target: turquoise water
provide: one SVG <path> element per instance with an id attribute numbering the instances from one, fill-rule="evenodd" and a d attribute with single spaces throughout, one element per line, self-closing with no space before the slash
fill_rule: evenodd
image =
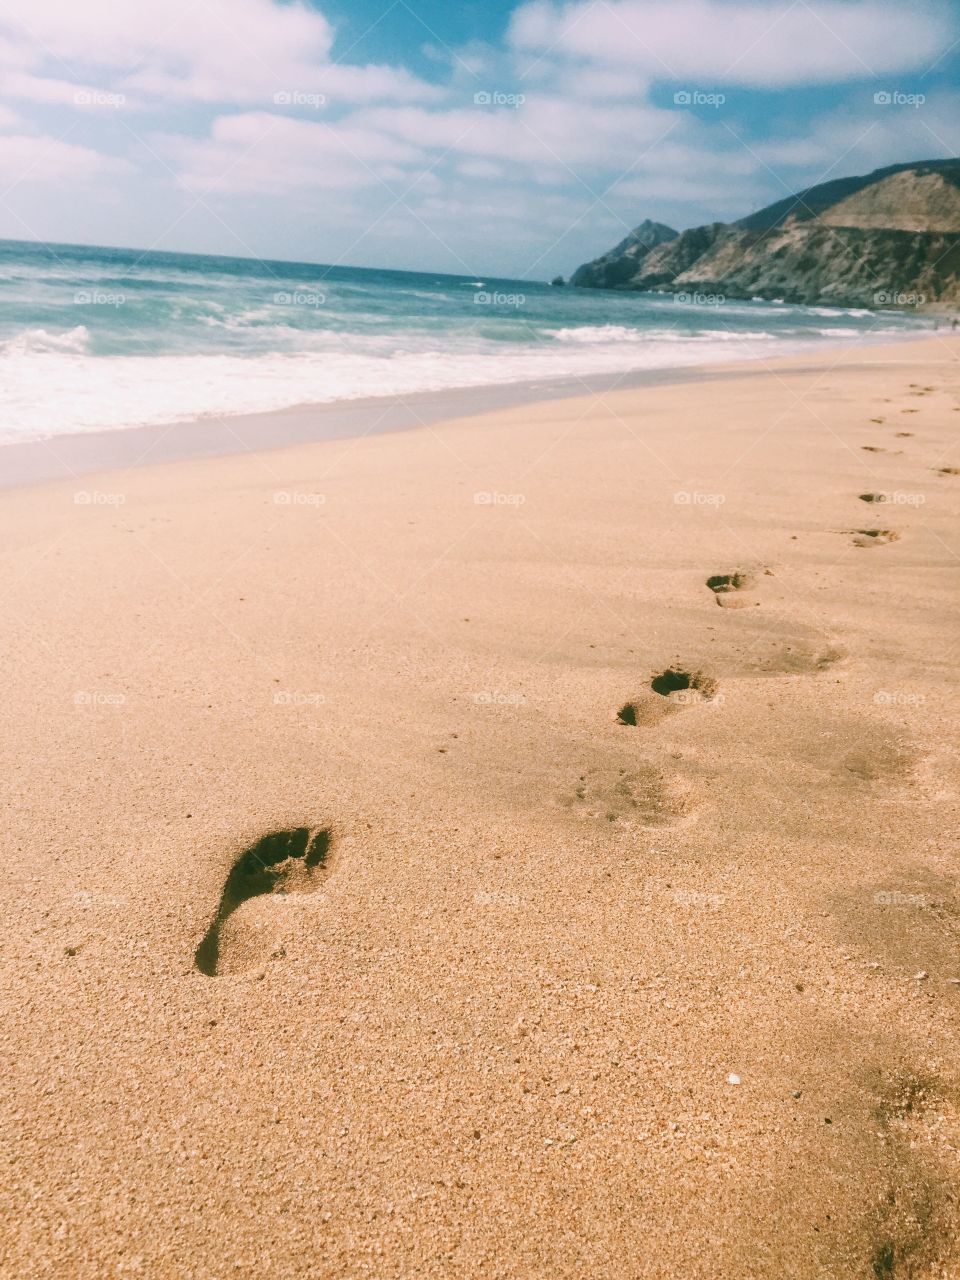
<path id="1" fill-rule="evenodd" d="M 568 380 L 794 352 L 838 343 L 885 339 L 932 326 L 932 321 L 915 316 L 669 295 L 628 295 L 550 287 L 545 283 L 126 250 L 0 241 L 0 441 L 277 409 L 296 405 L 518 382 Z"/>

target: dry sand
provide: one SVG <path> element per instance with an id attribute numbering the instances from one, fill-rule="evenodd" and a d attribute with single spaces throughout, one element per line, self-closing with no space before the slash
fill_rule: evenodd
<path id="1" fill-rule="evenodd" d="M 749 369 L 735 377 L 519 408 L 421 431 L 108 473 L 2 495 L 4 698 L 0 715 L 5 861 L 2 916 L 2 1275 L 13 1277 L 711 1277 L 946 1277 L 959 1275 L 960 1095 L 955 598 L 959 491 L 960 340 L 946 338 Z M 255 875 L 241 855 L 266 833 L 303 826 L 329 835 Z M 700 686 L 660 695 L 650 683 L 674 666 Z M 216 945 L 194 958 L 220 909 Z"/>

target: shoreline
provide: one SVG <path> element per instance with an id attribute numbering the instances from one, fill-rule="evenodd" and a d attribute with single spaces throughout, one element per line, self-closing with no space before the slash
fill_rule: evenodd
<path id="1" fill-rule="evenodd" d="M 343 401 L 314 403 L 257 413 L 207 417 L 176 422 L 72 433 L 0 444 L 0 492 L 106 472 L 205 458 L 227 457 L 380 434 L 409 431 L 514 408 L 700 381 L 725 381 L 743 376 L 775 376 L 779 369 L 823 369 L 852 352 L 883 351 L 938 340 L 935 333 L 852 342 L 784 355 L 761 356 L 607 375 L 496 384 Z"/>

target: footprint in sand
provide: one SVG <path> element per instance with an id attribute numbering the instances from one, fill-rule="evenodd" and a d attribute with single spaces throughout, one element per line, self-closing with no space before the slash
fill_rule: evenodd
<path id="1" fill-rule="evenodd" d="M 887 501 L 887 495 L 883 493 L 871 492 L 873 493 L 863 493 L 858 495 L 859 499 L 867 503 L 879 504 Z"/>
<path id="2" fill-rule="evenodd" d="M 853 544 L 859 547 L 886 545 L 898 540 L 900 536 L 896 531 L 887 529 L 857 529 L 848 531 L 853 535 Z"/>
<path id="3" fill-rule="evenodd" d="M 957 1259 L 954 1192 L 949 1172 L 938 1156 L 941 1151 L 955 1151 L 960 1130 L 956 1107 L 949 1085 L 928 1073 L 926 1062 L 915 1071 L 905 1071 L 900 1062 L 884 1061 L 871 1082 L 873 1098 L 872 1119 L 881 1142 L 882 1164 L 874 1214 L 870 1221 L 871 1275 L 880 1279 L 911 1275 L 956 1274 Z"/>
<path id="4" fill-rule="evenodd" d="M 590 771 L 580 775 L 572 794 L 562 798 L 561 803 L 582 818 L 613 826 L 650 828 L 675 824 L 690 813 L 689 795 L 678 779 L 670 776 L 655 765 L 643 763 L 632 769 L 621 768 L 615 776 L 601 770 Z"/>
<path id="5" fill-rule="evenodd" d="M 278 920 L 278 908 L 295 900 L 296 896 L 315 892 L 326 868 L 331 836 L 329 830 L 302 827 L 268 833 L 238 856 L 225 881 L 218 908 L 206 933 L 195 952 L 195 965 L 200 972 L 210 977 L 243 972 L 268 958 L 276 945 L 276 934 L 269 926 Z M 246 911 L 245 904 L 265 896 L 270 899 Z"/>
<path id="6" fill-rule="evenodd" d="M 633 727 L 653 727 L 669 716 L 675 713 L 679 708 L 667 701 L 648 692 L 624 703 L 617 713 L 615 718 L 618 725 Z"/>
<path id="7" fill-rule="evenodd" d="M 655 725 L 684 706 L 696 703 L 723 701 L 717 692 L 717 681 L 699 672 L 690 672 L 674 666 L 653 677 L 650 683 L 650 692 L 625 703 L 617 713 L 616 719 L 619 724 L 634 727 Z"/>
<path id="8" fill-rule="evenodd" d="M 812 628 L 768 618 L 762 621 L 755 611 L 742 615 L 744 627 L 731 623 L 731 633 L 723 637 L 710 662 L 731 678 L 775 678 L 820 674 L 843 660 L 845 654 L 822 633 Z M 722 706 L 725 700 L 717 680 L 698 669 L 674 664 L 653 677 L 647 690 L 623 704 L 615 716 L 618 725 L 634 727 L 652 727 L 689 706 Z"/>
<path id="9" fill-rule="evenodd" d="M 881 871 L 881 878 L 834 891 L 829 907 L 846 943 L 876 958 L 888 973 L 910 981 L 919 972 L 930 976 L 923 984 L 932 997 L 947 998 L 953 1003 L 957 997 L 956 984 L 948 980 L 958 976 L 957 956 L 960 945 L 960 914 L 956 878 L 919 863 L 900 863 Z M 864 785 L 854 780 L 858 790 Z"/>
<path id="10" fill-rule="evenodd" d="M 861 450 L 875 453 L 887 452 L 883 447 L 869 445 L 861 446 Z"/>
<path id="11" fill-rule="evenodd" d="M 898 787 L 914 788 L 915 776 L 921 757 L 903 730 L 894 724 L 887 725 L 880 719 L 865 720 L 859 717 L 812 713 L 807 724 L 798 724 L 787 745 L 792 759 L 810 767 L 826 785 L 861 788 L 865 783 L 882 790 L 887 797 Z M 855 808 L 838 817 L 838 821 L 863 824 L 863 816 Z M 896 696 L 879 690 L 874 702 L 881 707 Z"/>
<path id="12" fill-rule="evenodd" d="M 942 467 L 934 469 L 941 475 L 955 476 L 960 475 L 960 468 L 956 467 Z"/>
<path id="13" fill-rule="evenodd" d="M 714 593 L 715 601 L 719 606 L 736 609 L 760 605 L 755 595 L 755 580 L 752 575 L 736 569 L 733 573 L 716 575 L 709 577 L 705 585 Z"/>

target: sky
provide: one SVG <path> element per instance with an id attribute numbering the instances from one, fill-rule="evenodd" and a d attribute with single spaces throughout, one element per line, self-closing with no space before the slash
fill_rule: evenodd
<path id="1" fill-rule="evenodd" d="M 4 0 L 0 10 L 0 237 L 546 280 L 606 251 L 645 217 L 682 228 L 736 218 L 817 182 L 904 161 L 957 155 L 960 117 L 960 0 L 934 3 L 876 0 L 417 0 Z"/>

